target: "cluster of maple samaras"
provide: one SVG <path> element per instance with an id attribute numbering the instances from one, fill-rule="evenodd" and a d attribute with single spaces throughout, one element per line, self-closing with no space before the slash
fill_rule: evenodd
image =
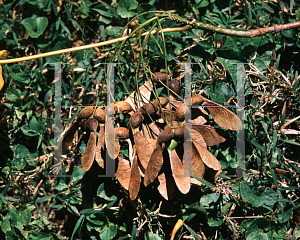
<path id="1" fill-rule="evenodd" d="M 199 181 L 186 175 L 185 167 L 189 166 L 191 170 L 190 174 L 203 177 L 205 170 L 205 165 L 215 170 L 221 170 L 221 166 L 218 160 L 207 150 L 207 146 L 218 145 L 226 140 L 218 134 L 212 126 L 198 124 L 191 127 L 191 141 L 189 142 L 192 151 L 183 154 L 184 144 L 184 136 L 187 130 L 184 126 L 185 120 L 184 103 L 171 104 L 172 123 L 166 124 L 167 120 L 170 119 L 170 108 L 168 99 L 164 97 L 160 98 L 144 105 L 135 111 L 132 108 L 127 102 L 123 101 L 115 103 L 117 113 L 127 113 L 131 115 L 130 119 L 131 133 L 129 129 L 122 127 L 116 128 L 114 132 L 115 138 L 113 151 L 107 151 L 110 157 L 118 160 L 118 167 L 116 173 L 116 177 L 124 189 L 129 190 L 129 195 L 132 200 L 137 197 L 143 177 L 145 186 L 155 182 L 160 193 L 167 200 L 171 199 L 175 194 L 176 187 L 184 194 L 188 193 L 191 187 L 191 183 L 201 185 Z M 75 120 L 67 130 L 62 143 L 62 149 L 64 153 L 71 147 L 76 130 L 80 126 L 89 130 L 90 134 L 86 147 L 81 159 L 82 167 L 86 172 L 90 169 L 95 158 L 100 167 L 104 168 L 104 160 L 103 153 L 110 143 L 106 141 L 108 133 L 105 129 L 105 125 L 106 111 L 100 108 L 84 108 L 79 114 Z M 216 123 L 221 127 L 232 130 L 238 130 L 242 128 L 242 122 L 233 112 L 199 95 L 192 95 L 192 105 L 199 105 L 206 106 Z M 125 159 L 119 155 L 120 151 L 120 140 L 129 142 L 129 160 Z M 184 159 L 189 159 L 189 162 L 184 163 Z M 98 141 L 97 136 L 98 124 L 99 126 Z M 85 121 L 80 123 L 80 119 Z"/>

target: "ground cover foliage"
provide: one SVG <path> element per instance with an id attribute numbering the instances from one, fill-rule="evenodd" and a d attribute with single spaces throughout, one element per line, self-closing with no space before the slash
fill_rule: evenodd
<path id="1" fill-rule="evenodd" d="M 300 39 L 298 28 L 251 38 L 243 38 L 218 34 L 207 30 L 192 29 L 150 36 L 137 36 L 127 41 L 97 48 L 12 64 L 3 64 L 4 87 L 0 92 L 0 188 L 0 239 L 169 239 L 178 218 L 183 220 L 183 226 L 175 233 L 175 239 L 298 239 L 300 235 L 300 200 L 299 181 L 300 169 L 299 152 L 300 148 L 299 133 L 300 129 L 299 64 Z M 173 199 L 167 200 L 160 194 L 154 182 L 145 187 L 141 182 L 137 197 L 131 200 L 129 194 L 115 178 L 98 178 L 106 172 L 95 161 L 88 172 L 81 168 L 81 159 L 89 140 L 89 131 L 85 131 L 81 138 L 75 134 L 75 144 L 63 156 L 62 172 L 72 177 L 48 178 L 61 166 L 53 166 L 54 144 L 54 67 L 53 62 L 63 62 L 62 69 L 62 104 L 67 106 L 106 105 L 106 67 L 102 63 L 117 62 L 115 80 L 115 101 L 122 101 L 152 77 L 148 72 L 168 72 L 178 79 L 184 90 L 184 63 L 193 62 L 192 71 L 192 94 L 199 94 L 220 105 L 235 105 L 237 80 L 236 63 L 245 63 L 245 147 L 246 176 L 239 178 L 227 177 L 236 173 L 236 132 L 219 126 L 209 110 L 204 124 L 212 126 L 227 141 L 207 148 L 220 164 L 223 171 L 215 181 L 216 171 L 206 166 L 201 186 L 192 185 L 188 194 L 182 194 L 177 188 Z M 118 2 L 100 1 L 84 1 L 23 0 L 0 2 L 0 50 L 6 49 L 10 58 L 26 56 L 113 39 L 131 34 L 141 23 L 143 28 L 135 33 L 141 34 L 145 31 L 181 26 L 159 11 L 167 11 L 219 27 L 242 30 L 300 21 L 300 4 L 296 1 L 209 1 L 205 0 L 187 1 L 145 1 L 123 0 Z M 75 120 L 81 108 L 62 108 L 63 127 L 67 127 Z M 130 115 L 122 113 L 116 115 L 116 127 L 130 128 Z M 121 142 L 120 155 L 125 159 L 129 158 L 128 144 Z M 157 95 L 167 97 L 172 94 L 162 85 L 157 85 Z M 135 17 L 144 12 L 149 12 L 138 17 L 138 23 L 127 24 Z M 184 98 L 183 89 L 178 95 Z"/>

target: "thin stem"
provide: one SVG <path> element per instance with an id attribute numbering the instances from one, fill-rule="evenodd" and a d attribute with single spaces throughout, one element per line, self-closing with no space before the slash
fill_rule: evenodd
<path id="1" fill-rule="evenodd" d="M 169 82 L 169 78 L 167 63 L 167 52 L 165 40 L 163 32 L 162 34 L 162 38 L 164 46 L 164 50 L 165 66 L 166 73 L 167 89 L 168 99 L 169 103 L 170 117 L 171 126 L 173 126 L 172 115 L 171 103 L 170 99 Z M 161 31 L 162 29 L 162 27 L 160 23 L 159 17 L 157 17 L 157 21 L 159 25 L 160 29 Z"/>

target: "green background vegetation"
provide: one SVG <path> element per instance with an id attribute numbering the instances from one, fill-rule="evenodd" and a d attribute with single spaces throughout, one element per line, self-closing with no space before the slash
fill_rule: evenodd
<path id="1" fill-rule="evenodd" d="M 300 193 L 299 189 L 300 165 L 299 156 L 300 148 L 299 134 L 288 134 L 284 129 L 300 131 L 299 119 L 285 126 L 286 122 L 299 116 L 300 112 L 299 82 L 300 58 L 300 38 L 298 29 L 268 34 L 250 39 L 222 35 L 198 29 L 155 36 L 148 40 L 143 60 L 136 52 L 133 45 L 136 38 L 126 42 L 120 47 L 119 43 L 103 47 L 13 64 L 2 65 L 5 84 L 0 94 L 0 239 L 7 239 L 120 239 L 169 239 L 171 232 L 179 217 L 186 222 L 175 237 L 183 239 L 189 235 L 197 239 L 296 239 L 300 237 Z M 53 173 L 54 131 L 54 64 L 47 64 L 59 61 L 65 63 L 62 67 L 62 83 L 63 105 L 93 105 L 98 97 L 105 106 L 105 67 L 101 64 L 112 60 L 115 55 L 120 63 L 116 76 L 116 101 L 122 100 L 128 95 L 124 86 L 133 91 L 137 82 L 140 86 L 145 81 L 136 67 L 143 61 L 154 72 L 165 68 L 165 60 L 173 75 L 177 74 L 178 63 L 193 62 L 193 93 L 200 93 L 220 104 L 234 104 L 236 92 L 236 63 L 246 63 L 245 106 L 246 178 L 227 178 L 235 173 L 236 161 L 235 145 L 236 133 L 216 127 L 228 141 L 210 149 L 220 162 L 224 171 L 217 182 L 213 181 L 214 173 L 208 170 L 202 187 L 195 187 L 186 195 L 178 194 L 176 198 L 168 202 L 164 200 L 153 186 L 141 187 L 138 203 L 132 203 L 114 178 L 96 178 L 105 172 L 96 166 L 86 173 L 80 168 L 80 158 L 85 148 L 86 139 L 68 156 L 72 161 L 70 172 L 71 177 L 53 178 L 46 176 Z M 148 11 L 170 11 L 183 17 L 188 15 L 200 21 L 225 28 L 244 30 L 300 21 L 300 1 L 256 1 L 230 0 L 158 1 L 154 0 L 137 2 L 133 0 L 109 1 L 86 1 L 26 0 L 0 2 L 0 50 L 7 49 L 10 58 L 15 58 L 114 39 L 123 35 L 124 28 L 131 18 Z M 160 18 L 157 13 L 162 28 L 182 26 L 166 18 Z M 63 125 L 74 119 L 69 109 L 62 109 Z M 144 26 L 145 30 L 161 28 L 157 21 Z M 140 16 L 140 24 L 154 16 L 153 12 Z M 124 126 L 128 126 L 128 118 L 122 114 L 119 118 Z M 84 69 L 76 72 L 75 67 Z"/>

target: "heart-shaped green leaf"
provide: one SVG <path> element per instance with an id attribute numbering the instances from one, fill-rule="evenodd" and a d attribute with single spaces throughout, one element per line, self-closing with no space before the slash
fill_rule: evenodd
<path id="1" fill-rule="evenodd" d="M 45 17 L 37 17 L 35 18 L 29 18 L 25 19 L 20 23 L 23 25 L 30 36 L 30 37 L 34 38 L 38 38 L 45 30 L 48 24 L 48 19 Z"/>

